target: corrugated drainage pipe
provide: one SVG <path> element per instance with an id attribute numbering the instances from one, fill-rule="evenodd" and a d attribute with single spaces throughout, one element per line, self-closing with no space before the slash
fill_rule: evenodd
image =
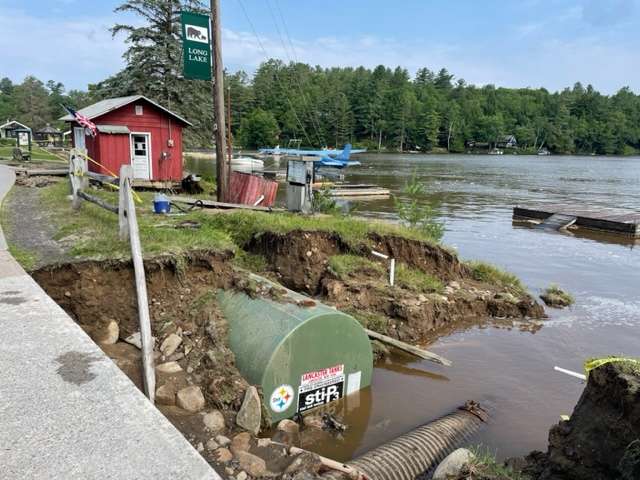
<path id="1" fill-rule="evenodd" d="M 489 418 L 487 414 L 476 402 L 467 402 L 464 406 L 452 413 L 420 427 L 368 452 L 347 464 L 362 473 L 370 480 L 413 480 L 420 475 L 429 473 L 450 453 L 477 431 L 482 424 Z"/>

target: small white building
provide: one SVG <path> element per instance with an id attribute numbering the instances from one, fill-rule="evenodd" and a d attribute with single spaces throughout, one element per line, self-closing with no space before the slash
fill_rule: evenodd
<path id="1" fill-rule="evenodd" d="M 28 130 L 30 133 L 32 129 L 23 124 L 17 121 L 13 120 L 6 120 L 8 121 L 0 126 L 0 138 L 17 138 L 17 134 L 16 130 Z"/>

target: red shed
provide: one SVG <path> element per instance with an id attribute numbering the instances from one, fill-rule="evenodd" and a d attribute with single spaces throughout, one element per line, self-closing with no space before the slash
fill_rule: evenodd
<path id="1" fill-rule="evenodd" d="M 72 123 L 74 147 L 86 148 L 89 156 L 106 168 L 105 169 L 89 161 L 89 169 L 95 173 L 109 174 L 108 170 L 118 174 L 122 164 L 133 164 L 134 177 L 143 180 L 166 181 L 182 181 L 182 128 L 191 125 L 187 120 L 145 97 L 140 95 L 103 100 L 77 111 L 87 117 L 97 126 L 98 134 L 94 137 L 85 135 L 85 131 L 70 114 L 60 119 Z"/>

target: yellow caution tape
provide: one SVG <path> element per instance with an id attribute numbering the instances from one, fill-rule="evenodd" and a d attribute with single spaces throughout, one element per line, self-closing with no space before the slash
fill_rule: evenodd
<path id="1" fill-rule="evenodd" d="M 112 177 L 118 178 L 118 175 L 117 175 L 106 167 L 100 163 L 96 161 L 87 155 L 79 151 L 76 151 L 80 156 L 84 158 L 102 168 L 109 173 Z M 131 191 L 135 201 L 140 204 L 144 202 L 139 195 L 132 188 Z M 111 187 L 119 191 L 119 187 L 111 184 Z"/>
<path id="2" fill-rule="evenodd" d="M 590 371 L 608 363 L 613 363 L 626 362 L 635 364 L 640 366 L 640 359 L 614 356 L 609 357 L 592 359 L 588 360 L 584 363 L 585 374 L 588 375 Z"/>

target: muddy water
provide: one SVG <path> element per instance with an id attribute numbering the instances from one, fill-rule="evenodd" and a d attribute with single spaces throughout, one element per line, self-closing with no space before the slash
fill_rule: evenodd
<path id="1" fill-rule="evenodd" d="M 513 205 L 546 201 L 576 203 L 604 207 L 640 208 L 640 158 L 435 155 L 361 155 L 363 166 L 346 171 L 346 180 L 355 183 L 374 183 L 398 193 L 409 177 L 415 173 L 427 189 L 426 201 L 433 202 L 446 226 L 444 242 L 457 248 L 462 258 L 488 260 L 518 275 L 534 295 L 551 283 L 558 283 L 576 297 L 576 304 L 566 311 L 547 309 L 550 317 L 536 333 L 491 328 L 460 331 L 436 342 L 429 348 L 453 361 L 455 366 L 448 368 L 402 356 L 376 367 L 371 392 L 364 392 L 360 400 L 351 402 L 345 421 L 353 426 L 342 439 L 320 442 L 315 449 L 336 458 L 348 459 L 442 414 L 471 398 L 491 406 L 492 422 L 474 439 L 502 457 L 525 454 L 534 449 L 545 449 L 549 427 L 558 421 L 560 414 L 570 414 L 583 388 L 580 381 L 552 371 L 555 365 L 579 371 L 585 358 L 613 354 L 640 356 L 640 254 L 635 243 L 610 235 L 579 234 L 574 236 L 544 232 L 512 224 L 511 214 Z M 351 202 L 358 213 L 378 217 L 394 217 L 391 200 Z"/>

